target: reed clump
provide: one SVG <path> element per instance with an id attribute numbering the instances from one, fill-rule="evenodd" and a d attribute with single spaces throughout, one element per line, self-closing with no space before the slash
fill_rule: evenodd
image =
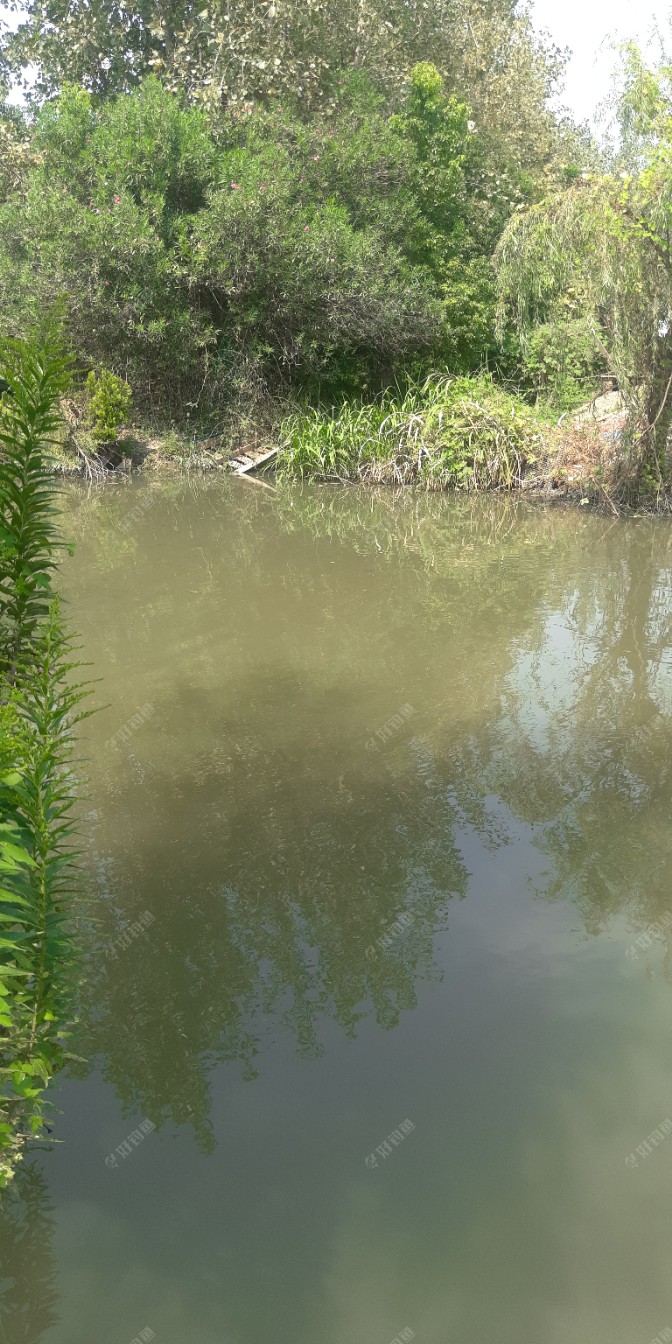
<path id="1" fill-rule="evenodd" d="M 537 463 L 545 448 L 542 424 L 533 409 L 495 385 L 489 377 L 462 378 L 434 375 L 397 396 L 388 391 L 372 402 L 346 403 L 329 411 L 312 409 L 289 416 L 280 426 L 281 449 L 278 466 L 280 474 L 325 480 L 362 481 L 405 485 L 419 483 L 431 488 L 468 490 L 491 489 L 510 490 L 520 486 L 526 472 Z"/>

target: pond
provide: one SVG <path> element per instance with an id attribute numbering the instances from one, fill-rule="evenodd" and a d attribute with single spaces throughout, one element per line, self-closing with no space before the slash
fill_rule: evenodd
<path id="1" fill-rule="evenodd" d="M 56 1146 L 24 1164 L 0 1217 L 0 1338 L 8 1344 L 302 1344 L 481 1344 L 646 1344 L 672 1327 L 670 1196 L 672 1189 L 672 530 L 665 519 L 619 520 L 492 497 L 459 499 L 317 487 L 267 489 L 239 479 L 175 479 L 66 489 L 63 528 L 77 550 L 63 565 L 63 586 L 101 710 L 80 729 L 88 796 L 82 806 L 84 885 L 76 910 L 86 976 L 72 1064 L 54 1089 Z"/>

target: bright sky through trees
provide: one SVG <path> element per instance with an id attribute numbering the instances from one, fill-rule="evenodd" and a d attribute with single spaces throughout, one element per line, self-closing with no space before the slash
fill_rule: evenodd
<path id="1" fill-rule="evenodd" d="M 570 48 L 573 54 L 568 68 L 564 95 L 561 100 L 578 120 L 591 119 L 599 102 L 607 95 L 618 58 L 611 43 L 633 38 L 644 46 L 657 26 L 668 39 L 671 31 L 668 17 L 671 8 L 660 0 L 561 0 L 532 0 L 532 17 L 537 28 L 547 30 L 559 46 Z"/>

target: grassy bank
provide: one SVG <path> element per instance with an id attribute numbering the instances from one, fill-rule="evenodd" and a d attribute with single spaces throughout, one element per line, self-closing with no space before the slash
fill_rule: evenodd
<path id="1" fill-rule="evenodd" d="M 279 425 L 279 473 L 291 477 L 404 485 L 416 484 L 438 490 L 522 490 L 617 508 L 645 503 L 667 509 L 671 500 L 658 481 L 651 488 L 629 459 L 627 415 L 617 393 L 601 395 L 596 387 L 591 401 L 559 416 L 552 404 L 540 402 L 534 407 L 521 395 L 504 390 L 487 376 L 454 379 L 434 375 L 397 398 L 388 393 L 372 403 L 345 404 L 328 412 L 311 410 L 289 416 Z M 664 471 L 669 479 L 669 464 L 662 463 Z"/>
<path id="2" fill-rule="evenodd" d="M 161 434 L 137 424 L 104 445 L 96 441 L 87 425 L 86 404 L 68 403 L 55 469 L 103 479 L 109 471 L 180 472 L 226 470 L 236 453 L 253 448 L 278 448 L 278 455 L 268 469 L 287 479 L 419 487 L 432 490 L 520 491 L 620 510 L 641 507 L 668 512 L 672 504 L 671 461 L 661 461 L 661 475 L 649 482 L 629 445 L 630 428 L 626 408 L 616 392 L 601 393 L 600 383 L 575 388 L 574 405 L 562 410 L 551 399 L 532 402 L 524 392 L 505 389 L 487 374 L 456 378 L 437 373 L 400 391 L 389 390 L 370 400 L 345 400 L 335 406 L 300 406 L 281 399 L 238 404 L 223 412 L 216 432 L 189 433 L 173 427 Z"/>

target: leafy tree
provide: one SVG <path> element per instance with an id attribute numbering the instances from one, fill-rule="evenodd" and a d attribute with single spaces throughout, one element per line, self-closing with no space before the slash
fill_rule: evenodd
<path id="1" fill-rule="evenodd" d="M 408 101 L 399 113 L 388 116 L 381 94 L 361 71 L 343 81 L 336 115 L 305 122 L 290 111 L 255 109 L 215 134 L 202 108 L 188 106 L 151 76 L 136 91 L 98 107 L 88 92 L 71 86 L 39 112 L 31 145 L 34 163 L 19 187 L 0 208 L 0 305 L 10 330 L 19 335 L 55 293 L 66 294 L 70 337 L 83 365 L 112 369 L 130 382 L 140 406 L 180 411 L 188 400 L 215 407 L 243 381 L 362 387 L 391 379 L 410 363 L 447 357 L 461 368 L 480 361 L 482 329 L 489 340 L 495 312 L 491 294 L 480 295 L 479 248 L 471 222 L 467 172 L 475 146 L 466 106 L 447 94 L 434 67 L 422 66 L 412 74 Z M 488 320 L 470 325 L 473 275 Z"/>
<path id="2" fill-rule="evenodd" d="M 513 0 L 391 0 L 305 0 L 300 6 L 289 0 L 156 0 L 142 0 L 129 11 L 114 0 L 74 0 L 65 7 L 57 0 L 27 0 L 16 34 L 7 34 L 3 43 L 5 58 L 16 73 L 29 65 L 37 68 L 36 97 L 53 97 L 68 82 L 82 85 L 102 99 L 135 86 L 152 70 L 171 86 L 215 110 L 291 100 L 307 115 L 320 109 L 333 115 L 343 70 L 362 69 L 381 88 L 391 111 L 402 105 L 412 67 L 428 60 L 437 66 L 450 92 L 468 97 L 485 150 L 490 184 L 517 198 L 557 155 L 559 132 L 547 104 L 562 71 L 562 56 L 535 34 L 529 18 Z"/>
<path id="3" fill-rule="evenodd" d="M 20 186 L 24 176 L 34 162 L 34 155 L 31 149 L 28 131 L 23 115 L 18 109 L 2 102 L 2 86 L 0 82 L 0 202 Z"/>
<path id="4" fill-rule="evenodd" d="M 2 42 L 2 53 L 9 68 L 20 75 L 30 66 L 31 73 L 26 82 L 26 93 L 40 101 L 61 91 L 66 83 L 81 85 L 98 97 L 108 97 L 137 84 L 157 59 L 170 60 L 177 32 L 196 15 L 199 6 L 162 0 L 141 0 L 130 8 L 114 0 L 79 0 L 63 5 L 57 0 L 35 0 L 25 7 L 11 0 L 9 7 L 17 12 L 21 20 L 14 32 L 6 32 Z"/>
<path id="5" fill-rule="evenodd" d="M 670 252 L 670 224 L 672 220 L 672 110 L 667 69 L 656 78 L 642 66 L 637 86 L 629 81 L 617 111 L 631 133 L 626 152 L 640 165 L 632 171 L 584 173 L 565 191 L 553 194 L 541 204 L 513 217 L 498 247 L 502 318 L 508 311 L 524 338 L 539 324 L 587 318 L 607 364 L 616 375 L 630 406 L 630 432 L 626 471 L 659 487 L 666 474 L 667 443 L 672 420 L 672 256 Z"/>

